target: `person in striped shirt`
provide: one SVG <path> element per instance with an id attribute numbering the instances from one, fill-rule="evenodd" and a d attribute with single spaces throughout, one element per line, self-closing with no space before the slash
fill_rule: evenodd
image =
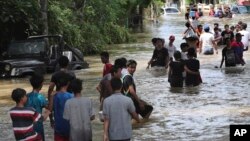
<path id="1" fill-rule="evenodd" d="M 27 101 L 26 91 L 25 90 L 20 88 L 17 88 L 12 91 L 12 96 L 11 94 L 12 99 L 16 102 L 16 106 L 10 109 L 10 111 L 9 111 L 12 122 L 13 129 L 16 141 L 42 141 L 42 137 L 34 130 L 33 125 L 36 122 L 40 120 L 46 120 L 50 113 L 49 111 L 46 111 L 43 116 L 37 112 L 33 108 L 24 106 Z"/>

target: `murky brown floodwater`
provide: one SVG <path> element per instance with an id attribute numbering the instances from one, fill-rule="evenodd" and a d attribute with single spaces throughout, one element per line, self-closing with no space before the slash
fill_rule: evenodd
<path id="1" fill-rule="evenodd" d="M 110 46 L 108 50 L 111 52 L 111 59 L 112 61 L 119 57 L 125 57 L 128 59 L 134 59 L 138 61 L 138 68 L 135 76 L 138 93 L 142 99 L 146 100 L 154 106 L 154 110 L 150 119 L 148 122 L 134 126 L 133 137 L 133 141 L 164 141 L 168 140 L 185 141 L 229 141 L 229 124 L 250 124 L 250 95 L 248 94 L 250 83 L 250 67 L 249 63 L 250 55 L 249 51 L 244 54 L 247 64 L 244 72 L 241 73 L 227 74 L 224 71 L 214 67 L 220 65 L 221 54 L 210 56 L 198 55 L 201 65 L 201 74 L 204 83 L 200 86 L 192 88 L 171 89 L 166 76 L 158 77 L 154 77 L 145 71 L 147 62 L 151 57 L 153 48 L 150 41 L 152 37 L 162 37 L 166 39 L 172 34 L 176 36 L 175 44 L 178 48 L 182 41 L 181 33 L 185 30 L 183 16 L 168 16 L 161 19 L 160 23 L 156 24 L 147 24 L 145 28 L 145 33 L 135 34 L 139 41 L 138 43 L 117 45 Z M 9 97 L 12 90 L 17 87 L 25 88 L 28 91 L 32 91 L 27 78 L 22 79 L 0 80 L 0 141 L 10 141 L 14 140 L 8 111 L 14 104 Z M 101 77 L 102 65 L 98 56 L 90 56 L 85 58 L 90 65 L 89 69 L 77 71 L 76 73 L 78 77 L 84 80 L 84 88 L 83 95 L 90 97 L 94 101 L 97 114 L 99 105 L 98 98 L 98 94 L 95 88 Z M 242 20 L 250 25 L 250 16 L 238 16 L 233 19 L 221 19 L 205 17 L 200 19 L 202 23 L 207 23 L 211 25 L 215 22 L 220 23 L 222 29 L 225 23 L 236 24 L 238 20 Z M 93 122 L 93 141 L 99 141 L 102 139 L 102 124 L 97 118 Z M 53 131 L 48 125 L 48 120 L 45 124 L 46 135 L 47 141 L 53 140 Z M 46 75 L 46 82 L 42 90 L 43 93 L 47 93 L 48 85 L 50 79 L 50 75 Z"/>

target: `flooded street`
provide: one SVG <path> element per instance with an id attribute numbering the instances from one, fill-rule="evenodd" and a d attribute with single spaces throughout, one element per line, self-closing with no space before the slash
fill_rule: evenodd
<path id="1" fill-rule="evenodd" d="M 150 38 L 157 37 L 165 38 L 167 43 L 169 35 L 175 35 L 176 39 L 174 43 L 178 50 L 180 45 L 183 41 L 181 36 L 185 29 L 185 25 L 184 16 L 167 16 L 161 18 L 159 23 L 155 24 L 149 23 L 145 25 L 145 33 L 139 33 L 135 35 L 138 39 L 138 43 L 115 45 L 109 46 L 107 49 L 110 53 L 112 63 L 117 57 L 125 57 L 128 59 L 134 59 L 139 63 L 135 75 L 135 79 L 137 87 L 137 92 L 140 97 L 153 105 L 154 109 L 151 118 L 147 122 L 134 125 L 133 136 L 133 141 L 165 141 L 169 140 L 178 141 L 229 141 L 229 124 L 250 124 L 250 95 L 248 94 L 250 83 L 250 51 L 244 52 L 244 58 L 246 62 L 245 72 L 227 74 L 225 71 L 214 67 L 220 65 L 221 57 L 221 49 L 219 49 L 219 54 L 210 56 L 198 55 L 201 66 L 201 75 L 203 80 L 203 84 L 197 87 L 189 88 L 171 88 L 167 80 L 167 76 L 155 77 L 146 72 L 146 66 L 152 55 L 153 49 Z M 103 63 L 102 65 L 98 55 L 85 57 L 86 61 L 90 64 L 90 68 L 84 70 L 76 71 L 76 75 L 84 81 L 84 86 L 83 95 L 89 97 L 94 101 L 96 118 L 93 122 L 93 141 L 101 141 L 103 133 L 102 123 L 98 120 L 99 95 L 95 88 L 101 79 Z M 0 141 L 13 141 L 14 139 L 8 111 L 14 104 L 10 98 L 11 92 L 16 87 L 24 88 L 27 92 L 31 91 L 31 87 L 27 78 L 20 79 L 0 80 Z M 237 16 L 233 19 L 221 19 L 205 17 L 200 19 L 200 23 L 208 23 L 211 30 L 214 22 L 218 22 L 223 30 L 224 24 L 234 25 L 240 20 L 247 23 L 250 28 L 250 16 Z M 46 141 L 53 141 L 53 131 L 49 126 L 48 119 L 45 124 Z M 47 94 L 48 86 L 51 75 L 45 75 L 46 78 L 42 93 Z"/>

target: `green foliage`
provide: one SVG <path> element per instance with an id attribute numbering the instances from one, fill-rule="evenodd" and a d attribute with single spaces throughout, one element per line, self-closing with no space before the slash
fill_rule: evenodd
<path id="1" fill-rule="evenodd" d="M 108 35 L 110 36 L 106 36 L 105 41 L 110 44 L 123 43 L 131 41 L 131 38 L 129 34 L 127 29 L 123 27 L 116 25 L 112 23 L 108 24 L 106 24 L 104 30 L 103 28 L 103 33 L 107 35 Z"/>
<path id="2" fill-rule="evenodd" d="M 53 4 L 50 4 L 49 9 L 48 20 L 49 18 L 49 33 L 53 35 L 54 34 L 59 34 L 63 35 L 66 41 L 71 45 L 77 46 L 81 45 L 81 39 L 82 41 L 80 26 L 74 23 L 74 15 L 71 9 L 63 7 L 60 3 L 56 2 L 53 2 Z"/>
<path id="3" fill-rule="evenodd" d="M 25 31 L 25 29 L 24 28 L 22 32 L 30 32 L 26 34 L 30 34 L 39 32 L 39 22 L 38 18 L 39 14 L 39 5 L 36 1 L 32 0 L 24 0 L 26 1 L 20 0 L 4 0 L 0 1 L 0 10 L 1 8 L 0 17 L 0 22 L 1 32 L 0 36 L 1 40 L 0 39 L 0 44 L 2 44 L 2 40 L 8 40 L 13 39 L 15 38 L 13 34 L 15 34 L 16 30 L 20 31 L 23 26 L 28 26 L 29 30 L 30 31 Z M 18 28 L 20 29 L 15 29 Z"/>
<path id="4" fill-rule="evenodd" d="M 193 1 L 191 0 L 184 0 L 186 1 L 186 5 L 188 5 Z"/>
<path id="5" fill-rule="evenodd" d="M 153 0 L 152 3 L 154 6 L 154 11 L 157 17 L 160 16 L 161 11 L 161 7 L 165 5 L 164 4 L 161 0 Z"/>
<path id="6" fill-rule="evenodd" d="M 87 53 L 95 53 L 100 52 L 105 44 L 112 44 L 129 42 L 132 38 L 129 33 L 129 29 L 127 27 L 127 22 L 131 15 L 135 12 L 137 5 L 140 5 L 146 7 L 152 0 L 48 0 L 48 17 L 49 33 L 50 35 L 57 34 L 62 34 L 69 45 L 77 47 Z M 39 1 L 29 0 L 7 0 L 5 1 L 0 1 L 0 6 L 1 10 L 0 17 L 0 25 L 2 34 L 0 34 L 0 46 L 4 37 L 2 33 L 10 33 L 5 40 L 11 40 L 13 35 L 16 31 L 13 31 L 12 27 L 16 27 L 16 24 L 24 23 L 28 25 L 23 29 L 28 29 L 30 35 L 36 35 L 41 33 L 41 22 L 40 5 Z M 26 30 L 21 32 L 27 32 Z"/>
<path id="7" fill-rule="evenodd" d="M 84 51 L 85 53 L 89 54 L 93 54 L 97 53 L 101 51 L 103 47 L 106 43 L 104 40 L 104 36 L 103 35 L 98 27 L 99 26 L 94 25 L 90 23 L 83 23 L 81 29 L 82 36 L 84 40 L 82 46 L 81 44 L 80 49 Z"/>

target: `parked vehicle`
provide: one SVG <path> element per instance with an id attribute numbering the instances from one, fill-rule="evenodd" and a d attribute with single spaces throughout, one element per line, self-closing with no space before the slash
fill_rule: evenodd
<path id="1" fill-rule="evenodd" d="M 233 5 L 230 7 L 232 14 L 245 14 L 249 13 L 246 6 L 240 5 Z"/>
<path id="2" fill-rule="evenodd" d="M 62 36 L 58 35 L 50 36 L 43 35 L 41 36 L 34 36 L 30 37 L 26 40 L 20 41 L 15 41 L 11 42 L 7 49 L 7 51 L 2 54 L 0 62 L 0 77 L 15 77 L 20 76 L 31 75 L 36 72 L 38 73 L 55 72 L 59 66 L 58 63 L 58 59 L 63 55 L 68 57 L 70 61 L 69 65 L 69 69 L 74 70 L 83 69 L 89 67 L 88 63 L 84 61 L 83 54 L 79 49 L 68 46 L 64 41 Z"/>
<path id="3" fill-rule="evenodd" d="M 174 14 L 181 14 L 181 13 L 177 8 L 173 7 L 164 7 L 166 8 L 162 8 L 162 13 L 163 15 Z"/>

